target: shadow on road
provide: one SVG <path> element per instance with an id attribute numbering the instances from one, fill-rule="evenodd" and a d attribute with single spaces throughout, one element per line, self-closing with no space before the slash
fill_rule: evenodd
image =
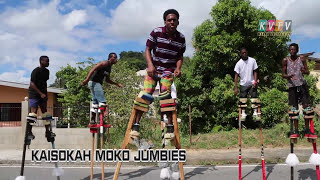
<path id="1" fill-rule="evenodd" d="M 205 174 L 205 171 L 211 170 L 209 171 L 218 170 L 214 167 L 216 166 L 209 166 L 211 167 L 204 166 L 200 166 L 202 167 L 198 167 L 196 168 L 192 171 L 185 174 L 185 179 L 189 179 L 194 176 L 201 174 Z"/>
<path id="2" fill-rule="evenodd" d="M 299 170 L 298 173 L 299 173 L 298 180 L 304 180 L 308 179 L 309 180 L 309 179 L 313 180 L 317 180 L 316 170 L 314 169 L 309 168 L 307 169 Z"/>
<path id="3" fill-rule="evenodd" d="M 93 177 L 93 179 L 101 179 L 101 173 L 97 173 L 99 174 L 94 174 Z M 109 175 L 110 176 L 112 180 L 113 174 L 114 173 L 106 173 L 105 172 L 104 177 L 109 179 Z M 90 175 L 86 177 L 80 180 L 90 180 Z"/>

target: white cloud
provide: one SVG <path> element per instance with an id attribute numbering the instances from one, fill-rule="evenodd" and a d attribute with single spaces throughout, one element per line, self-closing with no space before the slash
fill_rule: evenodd
<path id="1" fill-rule="evenodd" d="M 86 22 L 86 17 L 87 15 L 85 10 L 75 10 L 70 13 L 65 16 L 67 16 L 63 23 L 64 26 L 67 31 L 71 31 L 75 26 L 83 24 Z"/>
<path id="2" fill-rule="evenodd" d="M 253 4 L 257 7 L 262 7 L 272 12 L 278 19 L 285 20 L 292 20 L 293 25 L 292 30 L 294 35 L 301 35 L 306 37 L 315 38 L 320 38 L 320 22 L 318 10 L 318 7 L 320 7 L 320 1 L 316 0 L 306 0 L 302 1 L 298 0 L 253 0 Z"/>
<path id="3" fill-rule="evenodd" d="M 0 15 L 0 66 L 5 65 L 10 67 L 10 71 L 17 71 L 14 69 L 25 69 L 26 74 L 14 72 L 25 77 L 30 77 L 30 72 L 39 65 L 38 57 L 42 55 L 48 55 L 50 59 L 50 84 L 54 81 L 56 73 L 60 67 L 70 63 L 74 65 L 77 59 L 85 59 L 89 56 L 88 53 L 102 52 L 104 45 L 115 43 L 114 39 L 109 37 L 108 33 L 106 33 L 106 29 L 109 18 L 99 11 L 96 7 L 85 4 L 82 9 L 72 9 L 62 14 L 58 9 L 65 6 L 58 1 L 52 1 L 48 3 L 41 3 L 36 0 L 34 1 L 29 1 L 23 6 L 15 8 L 6 8 Z M 10 75 L 4 73 L 1 77 L 11 81 L 16 81 L 17 79 Z"/>
<path id="4" fill-rule="evenodd" d="M 0 75 L 0 79 L 2 80 L 11 81 L 15 82 L 26 83 L 26 84 L 30 82 L 30 78 L 26 78 L 25 75 L 26 75 L 26 71 L 24 70 L 19 70 L 15 72 L 5 72 L 1 74 Z"/>

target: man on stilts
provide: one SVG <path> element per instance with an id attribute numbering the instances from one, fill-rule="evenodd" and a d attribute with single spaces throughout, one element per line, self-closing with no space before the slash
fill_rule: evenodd
<path id="1" fill-rule="evenodd" d="M 239 179 L 241 179 L 241 131 L 242 121 L 245 121 L 246 117 L 245 109 L 247 106 L 247 97 L 249 93 L 250 95 L 253 112 L 253 120 L 259 122 L 260 136 L 261 151 L 262 169 L 263 180 L 266 180 L 265 169 L 264 152 L 263 147 L 262 124 L 260 108 L 260 101 L 258 98 L 257 86 L 258 82 L 258 66 L 254 58 L 248 56 L 248 52 L 246 48 L 241 48 L 240 53 L 241 59 L 237 63 L 234 69 L 235 73 L 235 87 L 234 92 L 236 96 L 238 93 L 238 78 L 240 75 L 240 89 L 239 112 L 239 168 Z"/>
<path id="2" fill-rule="evenodd" d="M 292 42 L 289 47 L 290 56 L 283 59 L 282 62 L 282 77 L 287 79 L 289 91 L 288 95 L 289 103 L 290 108 L 288 113 L 290 121 L 291 128 L 290 137 L 290 153 L 286 159 L 286 163 L 291 166 L 291 179 L 294 180 L 294 174 L 293 169 L 299 162 L 298 157 L 294 153 L 294 143 L 296 143 L 299 136 L 298 125 L 299 116 L 300 112 L 297 104 L 302 103 L 303 113 L 303 117 L 305 121 L 305 130 L 304 137 L 308 139 L 308 141 L 312 143 L 314 151 L 309 160 L 312 164 L 316 165 L 316 171 L 318 179 L 319 180 L 320 178 L 319 166 L 320 162 L 320 156 L 317 152 L 316 143 L 317 135 L 315 134 L 313 122 L 314 113 L 313 109 L 310 105 L 310 99 L 309 90 L 305 79 L 303 75 L 306 74 L 310 74 L 305 57 L 297 55 L 299 48 L 298 44 Z"/>

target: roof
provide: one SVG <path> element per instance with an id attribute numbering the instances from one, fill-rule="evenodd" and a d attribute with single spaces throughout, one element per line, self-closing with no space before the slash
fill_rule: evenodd
<path id="1" fill-rule="evenodd" d="M 308 52 L 310 53 L 306 53 L 298 54 L 301 56 L 306 56 L 307 57 L 312 55 L 316 52 Z"/>
<path id="2" fill-rule="evenodd" d="M 13 82 L 6 81 L 0 80 L 0 85 L 5 86 L 19 88 L 25 89 L 29 89 L 29 84 L 28 84 Z M 60 92 L 61 94 L 64 89 L 56 88 L 48 87 L 47 90 L 47 92 L 55 93 L 59 94 Z"/>

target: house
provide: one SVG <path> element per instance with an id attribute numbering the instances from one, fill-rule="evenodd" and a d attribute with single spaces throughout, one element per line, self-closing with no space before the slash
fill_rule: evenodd
<path id="1" fill-rule="evenodd" d="M 29 84 L 18 83 L 16 82 L 11 82 L 0 80 L 0 127 L 21 126 L 21 102 L 28 99 L 28 92 Z M 54 115 L 52 116 L 57 116 L 57 113 L 61 113 L 61 111 L 62 110 L 58 111 L 54 108 L 59 104 L 57 100 L 58 94 L 62 93 L 62 89 L 54 88 L 47 88 L 48 94 L 48 102 L 47 104 L 48 108 L 48 112 L 52 113 Z"/>

